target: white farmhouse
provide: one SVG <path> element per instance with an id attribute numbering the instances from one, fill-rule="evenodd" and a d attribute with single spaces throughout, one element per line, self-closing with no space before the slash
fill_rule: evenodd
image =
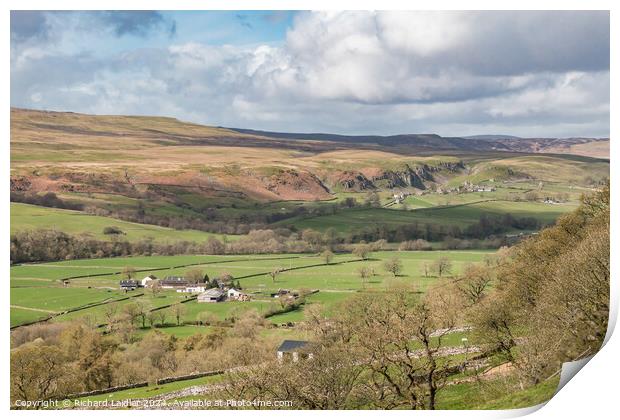
<path id="1" fill-rule="evenodd" d="M 186 287 L 184 290 L 185 293 L 201 293 L 205 292 L 206 288 L 204 285 L 200 285 L 196 284 L 197 285 L 191 285 Z"/>
<path id="2" fill-rule="evenodd" d="M 248 295 L 236 289 L 232 288 L 228 289 L 227 294 L 228 300 L 236 300 L 243 301 L 248 300 Z"/>
<path id="3" fill-rule="evenodd" d="M 141 282 L 141 286 L 144 287 L 148 287 L 152 285 L 157 279 L 158 278 L 154 275 L 149 275 L 142 279 Z"/>

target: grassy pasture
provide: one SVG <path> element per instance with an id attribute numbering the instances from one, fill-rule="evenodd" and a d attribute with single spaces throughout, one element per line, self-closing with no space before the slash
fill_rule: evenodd
<path id="1" fill-rule="evenodd" d="M 195 321 L 202 312 L 212 313 L 221 320 L 248 309 L 255 309 L 261 314 L 280 303 L 272 297 L 268 294 L 281 288 L 297 290 L 319 288 L 320 292 L 307 296 L 306 307 L 320 303 L 327 314 L 341 302 L 359 291 L 381 291 L 396 282 L 410 285 L 422 292 L 438 280 L 434 277 L 422 277 L 422 267 L 423 263 L 431 263 L 445 254 L 453 263 L 453 274 L 459 273 L 467 263 L 482 261 L 489 251 L 432 251 L 428 252 L 392 251 L 374 252 L 368 261 L 357 261 L 349 254 L 337 255 L 331 265 L 323 265 L 323 260 L 319 256 L 305 255 L 222 256 L 162 256 L 115 258 L 68 261 L 53 263 L 16 266 L 11 268 L 11 302 L 12 326 L 38 319 L 47 313 L 40 311 L 58 312 L 92 303 L 144 294 L 140 299 L 153 309 L 186 299 L 189 295 L 168 289 L 154 296 L 149 289 L 126 293 L 118 290 L 119 276 L 85 277 L 71 280 L 69 287 L 64 287 L 54 279 L 69 275 L 89 275 L 118 270 L 127 265 L 139 269 L 197 263 L 206 263 L 192 268 L 200 268 L 212 277 L 228 271 L 238 279 L 245 290 L 256 295 L 252 302 L 227 302 L 212 304 L 193 302 L 185 303 L 184 321 Z M 105 322 L 106 304 L 58 316 L 55 321 L 63 321 L 86 318 L 97 324 Z M 398 256 L 403 264 L 403 273 L 396 278 L 383 270 L 382 261 L 393 256 Z M 277 324 L 303 320 L 305 311 L 302 309 L 270 317 L 270 321 Z M 166 275 L 183 275 L 187 268 L 167 268 L 140 273 L 135 277 L 140 278 L 152 273 L 161 278 Z M 363 282 L 357 274 L 357 269 L 362 266 L 373 267 L 377 275 Z M 280 272 L 274 283 L 266 273 L 277 267 L 294 270 Z M 124 301 L 112 304 L 120 309 L 129 302 Z M 173 322 L 170 314 L 167 322 Z"/>
<path id="2" fill-rule="evenodd" d="M 208 313 L 212 314 L 220 320 L 223 320 L 232 316 L 240 314 L 248 310 L 254 309 L 261 313 L 269 308 L 270 302 L 260 301 L 256 301 L 244 302 L 228 301 L 216 303 L 200 303 L 196 301 L 189 302 L 184 305 L 186 312 L 183 319 L 190 321 L 195 321 L 201 313 Z"/>
<path id="3" fill-rule="evenodd" d="M 270 258 L 269 256 L 235 256 L 193 255 L 175 256 L 124 257 L 65 261 L 40 264 L 25 264 L 12 266 L 10 270 L 12 284 L 24 281 L 50 281 L 73 276 L 85 276 L 119 272 L 126 266 L 132 267 L 137 270 L 148 270 L 136 274 L 136 278 L 142 278 L 151 273 L 160 274 L 182 274 L 191 267 L 170 268 L 178 266 L 205 263 L 199 268 L 206 268 L 211 264 L 220 261 L 251 259 Z M 117 285 L 120 275 L 107 275 L 93 278 L 84 277 L 79 279 L 71 280 L 72 283 L 88 286 L 97 286 L 108 285 L 104 281 L 113 282 L 113 285 Z M 208 269 L 204 270 L 210 273 L 214 270 Z"/>
<path id="4" fill-rule="evenodd" d="M 429 200 L 428 196 L 410 198 L 409 203 L 419 207 L 408 211 L 395 208 L 368 208 L 344 210 L 337 214 L 312 217 L 299 217 L 282 221 L 277 223 L 284 226 L 293 225 L 300 230 L 309 228 L 321 231 L 332 228 L 341 233 L 345 233 L 357 229 L 362 229 L 372 225 L 381 224 L 392 226 L 415 223 L 447 225 L 458 226 L 462 228 L 477 222 L 482 215 L 501 215 L 509 213 L 516 217 L 533 217 L 544 223 L 551 223 L 563 214 L 576 208 L 577 203 L 557 204 L 548 204 L 536 202 L 491 201 L 491 199 L 481 198 L 474 202 L 454 203 L 448 206 L 436 204 Z M 451 200 L 442 195 L 437 195 L 443 199 Z M 441 198 L 434 198 L 431 200 L 441 200 Z"/>
<path id="5" fill-rule="evenodd" d="M 127 294 L 119 290 L 101 289 L 71 288 L 36 287 L 34 288 L 11 288 L 11 304 L 28 308 L 32 308 L 52 311 L 56 312 L 106 300 L 123 297 Z"/>
<path id="6" fill-rule="evenodd" d="M 68 287 L 19 287 L 10 289 L 11 315 L 11 326 L 19 325 L 27 322 L 34 321 L 52 314 L 91 304 L 111 301 L 136 294 L 135 292 L 127 294 L 116 289 L 95 289 Z M 72 319 L 81 317 L 86 313 L 102 313 L 106 305 L 100 305 L 95 307 L 63 315 L 64 319 Z"/>
<path id="7" fill-rule="evenodd" d="M 89 234 L 98 239 L 105 240 L 111 240 L 110 235 L 103 235 L 103 228 L 110 226 L 115 226 L 121 229 L 125 234 L 120 237 L 129 241 L 135 241 L 150 238 L 158 242 L 167 242 L 184 240 L 200 242 L 205 241 L 210 237 L 222 238 L 221 235 L 192 230 L 177 230 L 164 227 L 128 222 L 108 217 L 92 215 L 77 211 L 70 210 L 49 208 L 20 203 L 11 203 L 11 233 L 22 230 L 43 229 L 54 229 L 75 235 L 85 233 Z M 226 237 L 231 240 L 235 240 L 235 235 L 230 235 Z"/>
<path id="8" fill-rule="evenodd" d="M 471 382 L 450 385 L 441 390 L 438 395 L 437 409 L 450 410 L 476 409 L 481 410 L 515 409 L 529 407 L 543 403 L 552 398 L 558 386 L 559 377 L 557 376 L 537 385 L 521 390 L 514 390 L 514 378 L 500 378 L 487 381 L 481 383 Z"/>
<path id="9" fill-rule="evenodd" d="M 83 320 L 87 319 L 93 325 L 97 325 L 106 323 L 105 312 L 109 307 L 109 305 L 115 305 L 119 313 L 122 311 L 123 307 L 133 301 L 132 299 L 89 308 L 61 315 L 53 319 L 58 322 L 74 320 Z M 174 291 L 166 291 L 156 295 L 149 293 L 145 293 L 143 289 L 138 292 L 122 293 L 124 297 L 134 296 L 140 293 L 145 294 L 136 298 L 142 301 L 149 307 L 154 308 L 176 303 L 184 300 L 186 295 L 178 293 Z M 168 317 L 167 322 L 171 322 L 173 317 Z"/>
<path id="10" fill-rule="evenodd" d="M 542 155 L 529 155 L 523 156 L 510 157 L 494 161 L 487 164 L 489 167 L 504 168 L 511 168 L 526 173 L 537 180 L 563 182 L 568 184 L 581 183 L 585 177 L 589 176 L 600 177 L 609 176 L 609 162 L 602 160 L 580 156 L 560 155 L 562 156 Z"/>
<path id="11" fill-rule="evenodd" d="M 11 307 L 10 310 L 10 325 L 13 326 L 23 324 L 28 322 L 37 320 L 42 318 L 46 318 L 49 314 L 45 312 Z"/>

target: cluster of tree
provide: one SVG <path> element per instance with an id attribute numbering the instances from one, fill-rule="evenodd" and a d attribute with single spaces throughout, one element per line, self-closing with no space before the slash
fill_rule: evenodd
<path id="1" fill-rule="evenodd" d="M 484 239 L 461 239 L 449 237 L 445 238 L 436 248 L 439 249 L 452 250 L 475 249 L 497 249 L 508 244 L 509 242 L 509 238 L 502 236 L 491 236 Z M 514 238 L 518 240 L 520 238 Z"/>
<path id="2" fill-rule="evenodd" d="M 356 229 L 337 238 L 340 243 L 356 243 L 361 241 L 370 242 L 383 239 L 389 242 L 406 243 L 413 246 L 413 241 L 420 240 L 428 242 L 438 242 L 450 239 L 477 240 L 501 241 L 504 233 L 514 230 L 535 230 L 540 228 L 540 223 L 537 219 L 529 217 L 517 218 L 509 214 L 501 215 L 492 215 L 482 214 L 478 221 L 462 229 L 458 226 L 433 223 L 425 223 L 415 222 L 396 226 L 378 223 L 361 229 Z M 476 245 L 485 245 L 478 242 Z"/>
<path id="3" fill-rule="evenodd" d="M 213 327 L 207 334 L 196 334 L 183 340 L 156 330 L 148 333 L 140 340 L 136 334 L 125 333 L 121 328 L 111 333 L 103 334 L 84 323 L 47 324 L 20 328 L 12 333 L 11 366 L 11 400 L 39 400 L 82 392 L 202 371 L 217 370 L 235 366 L 249 365 L 270 358 L 274 343 L 256 335 L 265 320 L 255 312 L 249 310 L 238 317 L 232 328 Z M 134 314 L 133 309 L 127 308 L 121 312 L 126 319 Z"/>
<path id="4" fill-rule="evenodd" d="M 155 225 L 180 230 L 186 230 L 190 229 L 208 232 L 224 234 L 245 234 L 254 229 L 259 229 L 265 226 L 267 222 L 253 222 L 246 219 L 240 220 L 215 220 L 208 218 L 208 216 L 172 215 L 151 213 L 146 213 L 142 205 L 135 209 L 112 210 L 98 207 L 89 206 L 84 208 L 85 212 L 95 215 L 115 218 L 121 220 L 137 223 Z"/>
<path id="5" fill-rule="evenodd" d="M 179 242 L 172 244 L 159 244 L 148 239 L 132 242 L 115 238 L 111 241 L 98 240 L 89 235 L 72 235 L 56 230 L 41 229 L 21 231 L 12 234 L 10 238 L 10 257 L 12 263 L 35 262 L 54 261 L 87 258 L 97 258 L 136 255 L 172 255 L 186 253 L 196 253 L 198 244 L 191 242 Z"/>
<path id="6" fill-rule="evenodd" d="M 316 338 L 306 351 L 313 354 L 313 358 L 301 359 L 296 363 L 281 363 L 273 361 L 233 371 L 228 376 L 230 381 L 223 392 L 228 398 L 290 400 L 296 409 L 366 409 L 370 408 L 391 409 L 435 409 L 439 391 L 445 386 L 448 376 L 459 370 L 461 362 L 443 356 L 441 349 L 445 335 L 456 325 L 458 312 L 447 298 L 431 293 L 422 298 L 403 286 L 380 295 L 362 293 L 346 302 L 332 318 L 326 319 L 319 308 L 307 308 L 308 327 Z"/>
<path id="7" fill-rule="evenodd" d="M 203 242 L 183 241 L 160 243 L 148 238 L 130 242 L 124 239 L 120 229 L 110 226 L 103 230 L 113 240 L 109 241 L 99 240 L 87 234 L 72 235 L 59 231 L 46 229 L 19 231 L 10 236 L 10 255 L 12 263 L 55 261 L 88 258 L 98 258 L 137 255 L 166 255 L 199 254 L 215 255 L 232 254 L 299 253 L 315 253 L 326 249 L 352 253 L 362 259 L 367 259 L 371 252 L 386 249 L 388 241 L 381 239 L 367 244 L 363 241 L 357 245 L 343 244 L 332 228 L 322 232 L 307 229 L 300 233 L 282 229 L 271 230 L 267 229 L 250 231 L 246 236 L 235 241 L 228 241 L 225 236 L 222 240 L 212 237 Z M 505 244 L 505 240 L 501 238 L 478 240 L 464 240 L 448 237 L 444 242 L 436 245 L 436 249 L 464 249 L 497 248 Z M 420 240 L 402 242 L 399 250 L 431 250 L 431 246 L 426 240 Z M 333 255 L 323 253 L 323 257 L 327 264 L 333 259 Z"/>
<path id="8" fill-rule="evenodd" d="M 548 198 L 553 200 L 557 202 L 566 202 L 570 199 L 570 195 L 565 192 L 554 193 L 544 192 L 532 190 L 533 191 L 529 191 L 522 196 L 525 201 L 534 202 L 540 201 Z M 521 197 L 517 196 L 514 201 L 521 201 Z"/>
<path id="9" fill-rule="evenodd" d="M 503 259 L 494 270 L 494 275 L 497 279 L 494 291 L 476 305 L 470 316 L 480 340 L 490 348 L 502 353 L 516 366 L 524 384 L 536 384 L 559 370 L 562 363 L 591 355 L 599 349 L 606 333 L 609 313 L 610 259 L 610 236 L 609 225 L 610 217 L 609 184 L 598 192 L 583 198 L 581 206 L 574 212 L 560 218 L 555 226 L 544 230 L 513 248 L 508 257 Z M 484 284 L 486 274 L 480 274 L 477 281 Z"/>
<path id="10" fill-rule="evenodd" d="M 453 264 L 449 258 L 445 256 L 441 256 L 431 263 L 423 262 L 421 268 L 421 275 L 427 278 L 433 276 L 441 278 L 452 273 Z"/>
<path id="11" fill-rule="evenodd" d="M 540 228 L 540 223 L 536 218 L 528 217 L 517 218 L 509 214 L 503 215 L 481 215 L 477 223 L 470 225 L 464 229 L 462 238 L 474 238 L 481 239 L 486 238 L 492 235 L 498 235 L 514 229 L 521 230 L 535 230 Z"/>
<path id="12" fill-rule="evenodd" d="M 432 245 L 427 241 L 423 239 L 418 239 L 414 240 L 405 241 L 401 242 L 398 249 L 400 251 L 423 251 L 432 250 Z"/>
<path id="13" fill-rule="evenodd" d="M 39 194 L 16 192 L 12 191 L 10 194 L 10 201 L 47 207 L 74 210 L 83 210 L 84 206 L 80 203 L 64 200 L 60 198 L 53 192 L 48 192 L 44 194 Z"/>
<path id="14" fill-rule="evenodd" d="M 399 244 L 398 251 L 426 251 L 434 249 L 441 250 L 483 249 L 497 249 L 503 246 L 507 245 L 508 238 L 500 236 L 492 236 L 485 239 L 460 239 L 451 237 L 447 237 L 440 243 L 433 245 L 427 241 L 420 239 L 408 241 L 404 241 Z"/>
<path id="15" fill-rule="evenodd" d="M 108 235 L 122 235 L 126 233 L 119 228 L 120 227 L 114 226 L 105 226 L 103 230 L 103 234 Z"/>
<path id="16" fill-rule="evenodd" d="M 299 297 L 289 296 L 285 295 L 278 298 L 278 305 L 270 305 L 263 315 L 266 318 L 276 315 L 285 313 L 295 311 L 301 308 L 306 302 L 306 293 L 300 293 Z"/>

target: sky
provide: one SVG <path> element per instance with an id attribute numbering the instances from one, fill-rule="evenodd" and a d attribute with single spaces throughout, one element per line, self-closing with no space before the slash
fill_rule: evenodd
<path id="1" fill-rule="evenodd" d="M 434 12 L 372 11 L 134 11 L 11 11 L 11 106 L 16 107 L 95 114 L 158 115 L 209 125 L 291 132 L 325 132 L 343 134 L 373 134 L 434 133 L 445 136 L 504 134 L 525 137 L 608 137 L 610 124 L 610 42 L 609 13 L 605 11 L 440 11 Z"/>

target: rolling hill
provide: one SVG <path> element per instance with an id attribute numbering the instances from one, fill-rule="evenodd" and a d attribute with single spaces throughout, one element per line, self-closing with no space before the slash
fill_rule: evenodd
<path id="1" fill-rule="evenodd" d="M 363 201 L 368 193 L 377 193 L 386 206 L 395 190 L 430 197 L 444 190 L 455 190 L 466 183 L 480 183 L 497 187 L 520 183 L 510 199 L 517 199 L 534 188 L 542 195 L 564 194 L 573 204 L 580 194 L 609 176 L 609 161 L 605 159 L 558 153 L 564 151 L 604 155 L 606 140 L 578 139 L 522 139 L 509 136 L 485 136 L 445 138 L 434 134 L 412 134 L 389 136 L 352 136 L 325 134 L 280 133 L 204 126 L 161 117 L 85 115 L 74 113 L 11 109 L 11 201 L 39 204 L 35 198 L 51 192 L 69 208 L 83 209 L 97 236 L 101 226 L 117 219 L 174 228 L 161 236 L 177 237 L 181 228 L 191 237 L 202 235 L 197 231 L 243 233 L 255 227 L 286 224 L 281 220 L 306 220 L 306 214 L 319 215 L 348 197 Z M 13 208 L 15 228 L 27 228 L 39 220 L 28 216 L 30 207 L 21 206 Z M 407 224 L 414 215 L 406 214 L 395 218 Z M 95 220 L 93 213 L 111 220 Z"/>

